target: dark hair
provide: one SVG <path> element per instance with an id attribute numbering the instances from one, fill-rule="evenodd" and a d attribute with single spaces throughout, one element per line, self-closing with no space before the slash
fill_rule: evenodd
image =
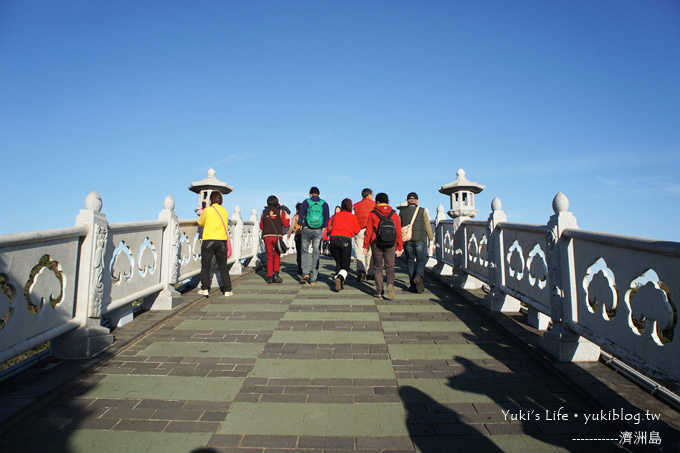
<path id="1" fill-rule="evenodd" d="M 312 195 L 320 195 L 320 192 L 318 188 L 314 186 L 310 188 L 309 194 Z"/>
<path id="2" fill-rule="evenodd" d="M 374 192 L 369 188 L 366 188 L 361 191 L 362 198 L 365 198 L 372 194 Z"/>
<path id="3" fill-rule="evenodd" d="M 267 206 L 271 208 L 280 206 L 279 205 L 279 202 L 277 197 L 273 195 L 270 195 L 267 199 Z"/>
<path id="4" fill-rule="evenodd" d="M 375 199 L 376 203 L 389 203 L 388 195 L 386 193 L 382 193 L 382 192 L 377 194 Z"/>
<path id="5" fill-rule="evenodd" d="M 223 199 L 222 194 L 218 191 L 213 191 L 210 196 L 210 200 L 211 204 L 217 204 L 221 205 L 223 203 Z"/>
<path id="6" fill-rule="evenodd" d="M 295 208 L 296 208 L 296 212 L 299 212 L 302 205 L 302 203 L 301 202 L 297 202 Z"/>
<path id="7" fill-rule="evenodd" d="M 352 212 L 352 208 L 353 206 L 352 202 L 349 198 L 345 198 L 341 203 L 341 210 L 344 211 L 348 212 Z"/>

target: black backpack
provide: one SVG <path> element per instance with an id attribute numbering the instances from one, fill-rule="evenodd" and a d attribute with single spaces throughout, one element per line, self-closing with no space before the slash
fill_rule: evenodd
<path id="1" fill-rule="evenodd" d="M 377 208 L 373 212 L 379 217 L 379 223 L 376 230 L 376 246 L 379 248 L 384 249 L 392 247 L 396 244 L 397 236 L 396 226 L 394 222 L 391 218 L 395 212 L 393 209 L 387 216 L 383 216 Z"/>

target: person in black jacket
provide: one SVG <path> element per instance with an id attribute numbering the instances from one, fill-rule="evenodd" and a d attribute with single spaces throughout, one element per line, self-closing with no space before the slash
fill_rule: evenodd
<path id="1" fill-rule="evenodd" d="M 263 211 L 260 221 L 260 228 L 265 245 L 267 257 L 267 283 L 281 283 L 283 279 L 279 276 L 280 266 L 280 256 L 275 247 L 277 240 L 284 235 L 290 223 L 290 218 L 288 214 L 279 204 L 278 198 L 272 194 L 267 200 L 267 206 Z"/>

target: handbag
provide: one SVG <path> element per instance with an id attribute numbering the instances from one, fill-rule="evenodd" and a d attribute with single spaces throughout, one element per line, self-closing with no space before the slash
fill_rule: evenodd
<path id="1" fill-rule="evenodd" d="M 276 251 L 281 255 L 287 252 L 288 248 L 288 247 L 285 243 L 281 237 L 278 237 L 275 245 L 276 247 Z"/>
<path id="2" fill-rule="evenodd" d="M 269 215 L 269 219 L 275 232 L 277 233 L 277 239 L 275 244 L 275 248 L 278 254 L 281 255 L 287 252 L 288 248 L 288 247 L 283 240 L 281 236 L 278 236 L 278 233 L 276 228 L 271 217 Z M 279 215 L 281 215 L 281 209 Z"/>
<path id="3" fill-rule="evenodd" d="M 232 254 L 232 246 L 228 231 L 228 229 L 221 215 L 215 206 L 212 206 L 222 222 L 225 232 L 227 236 L 226 244 L 227 246 L 227 258 L 230 258 Z"/>
<path id="4" fill-rule="evenodd" d="M 417 216 L 419 210 L 419 206 L 417 206 L 410 223 L 407 225 L 402 227 L 402 242 L 406 242 L 411 240 L 412 236 L 412 227 Z"/>

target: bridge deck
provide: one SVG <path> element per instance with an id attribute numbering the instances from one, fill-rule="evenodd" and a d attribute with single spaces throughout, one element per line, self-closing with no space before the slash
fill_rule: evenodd
<path id="1" fill-rule="evenodd" d="M 403 269 L 399 269 L 396 301 L 373 299 L 371 282 L 359 284 L 352 279 L 340 294 L 331 290 L 332 262 L 324 257 L 320 281 L 315 286 L 301 285 L 293 278 L 295 267 L 287 258 L 283 264 L 284 283 L 268 285 L 255 272 L 235 283 L 234 297 L 226 299 L 217 293 L 201 299 L 194 290 L 184 295 L 186 307 L 173 314 L 148 312 L 116 332 L 118 346 L 89 365 L 85 362 L 63 364 L 53 361 L 4 383 L 3 406 L 18 405 L 23 386 L 54 373 L 54 383 L 77 370 L 81 377 L 51 390 L 20 423 L 7 424 L 20 415 L 6 411 L 5 431 L 0 442 L 1 451 L 41 451 L 96 452 L 145 451 L 179 452 L 202 451 L 276 452 L 293 449 L 308 451 L 573 451 L 577 450 L 622 451 L 621 432 L 629 429 L 616 422 L 585 421 L 586 415 L 601 414 L 602 405 L 568 383 L 463 298 L 431 279 L 424 294 L 407 293 Z M 637 431 L 649 432 L 659 427 L 643 421 Z M 663 431 L 662 446 L 678 442 Z M 633 437 L 625 449 L 637 450 Z M 677 416 L 672 410 L 661 417 Z M 60 375 L 59 367 L 71 367 Z"/>

